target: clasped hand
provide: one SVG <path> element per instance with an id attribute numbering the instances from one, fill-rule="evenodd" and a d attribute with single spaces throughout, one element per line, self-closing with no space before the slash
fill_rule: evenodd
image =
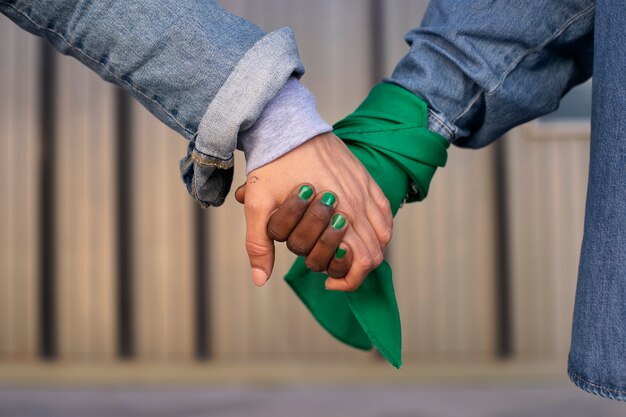
<path id="1" fill-rule="evenodd" d="M 388 200 L 360 162 L 349 150 L 343 142 L 332 133 L 326 133 L 315 137 L 272 162 L 249 173 L 246 183 L 237 189 L 235 197 L 244 207 L 246 222 L 246 249 L 252 270 L 252 277 L 255 284 L 261 286 L 268 280 L 272 273 L 275 255 L 274 241 L 286 241 L 289 250 L 297 255 L 306 256 L 307 267 L 315 271 L 325 271 L 329 276 L 325 284 L 328 290 L 351 291 L 356 290 L 371 271 L 380 265 L 383 260 L 383 252 L 392 237 L 393 219 Z"/>

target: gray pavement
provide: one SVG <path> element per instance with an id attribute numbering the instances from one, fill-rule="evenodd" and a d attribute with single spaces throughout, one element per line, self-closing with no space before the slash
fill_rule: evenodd
<path id="1" fill-rule="evenodd" d="M 286 416 L 309 417 L 512 417 L 626 417 L 626 403 L 599 398 L 583 392 L 572 386 L 514 387 L 491 386 L 469 387 L 395 387 L 391 386 L 329 387 L 299 386 L 258 387 L 250 386 L 222 388 L 209 387 L 175 388 L 160 387 L 98 388 L 0 388 L 0 417 L 110 417 L 154 416 L 159 417 L 248 417 L 279 417 Z"/>

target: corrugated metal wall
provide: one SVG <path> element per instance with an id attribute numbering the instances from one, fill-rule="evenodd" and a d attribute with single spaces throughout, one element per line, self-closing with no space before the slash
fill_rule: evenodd
<path id="1" fill-rule="evenodd" d="M 243 210 L 231 197 L 222 208 L 202 212 L 192 203 L 178 177 L 177 161 L 184 154 L 187 142 L 72 59 L 55 54 L 53 73 L 41 67 L 42 44 L 2 17 L 0 21 L 0 350 L 0 361 L 47 356 L 83 361 L 112 360 L 121 356 L 155 361 L 173 361 L 193 358 L 230 359 L 270 359 L 368 361 L 373 355 L 347 349 L 322 331 L 280 278 L 294 258 L 280 245 L 276 271 L 269 285 L 261 289 L 252 287 L 245 253 Z M 503 353 L 503 343 L 518 357 L 562 358 L 567 351 L 578 253 L 581 240 L 587 165 L 588 129 L 580 125 L 535 124 L 514 131 L 498 153 L 494 147 L 478 151 L 451 149 L 448 166 L 436 175 L 428 201 L 403 208 L 396 220 L 394 240 L 390 252 L 404 327 L 406 360 L 493 358 Z M 227 0 L 225 6 L 268 30 L 292 25 L 307 71 L 304 82 L 316 95 L 320 112 L 332 122 L 353 110 L 374 83 L 390 71 L 406 50 L 402 34 L 419 23 L 426 1 L 343 1 L 267 0 L 252 2 Z M 42 105 L 39 96 L 47 92 L 54 97 L 53 107 Z M 236 185 L 244 181 L 242 160 L 237 159 Z M 41 155 L 40 144 L 49 138 L 54 152 Z M 41 195 L 45 178 L 51 182 L 52 196 Z M 47 75 L 54 77 L 54 88 L 42 84 Z M 52 133 L 41 130 L 50 124 Z M 502 292 L 504 282 L 511 290 Z"/>
<path id="2" fill-rule="evenodd" d="M 590 126 L 583 122 L 554 122 L 528 125 L 512 132 L 507 139 L 506 158 L 509 164 L 507 183 L 509 207 L 510 263 L 515 351 L 521 356 L 532 357 L 562 358 L 569 348 L 578 260 L 583 234 L 584 204 L 587 186 Z"/>
<path id="3" fill-rule="evenodd" d="M 114 88 L 100 80 L 98 76 L 82 67 L 77 61 L 64 57 L 57 60 L 55 105 L 56 131 L 54 138 L 53 204 L 55 272 L 55 312 L 57 347 L 60 358 L 111 358 L 115 352 L 116 226 L 116 176 L 115 165 L 116 149 L 114 115 Z"/>
<path id="4" fill-rule="evenodd" d="M 1 94 L 0 105 L 0 234 L 0 356 L 7 358 L 32 357 L 36 355 L 38 343 L 38 321 L 37 288 L 39 257 L 37 239 L 39 230 L 38 213 L 39 198 L 37 185 L 39 160 L 38 146 L 38 87 L 37 83 L 38 43 L 34 37 L 23 34 L 4 17 L 0 23 L 0 90 Z"/>

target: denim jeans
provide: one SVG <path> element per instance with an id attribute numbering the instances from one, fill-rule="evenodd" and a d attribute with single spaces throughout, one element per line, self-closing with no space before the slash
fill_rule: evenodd
<path id="1" fill-rule="evenodd" d="M 182 177 L 190 194 L 204 206 L 221 204 L 230 188 L 233 174 L 233 153 L 237 145 L 238 134 L 252 125 L 270 100 L 283 86 L 291 75 L 299 77 L 304 73 L 291 28 L 284 28 L 267 34 L 250 22 L 228 12 L 215 0 L 97 0 L 0 0 L 0 12 L 31 33 L 44 37 L 60 52 L 73 56 L 103 77 L 125 89 L 162 121 L 190 141 L 188 152 L 180 164 Z"/>
<path id="2" fill-rule="evenodd" d="M 626 2 L 613 0 L 598 0 L 596 6 L 593 98 L 590 169 L 583 244 L 582 248 L 574 315 L 572 341 L 569 358 L 569 375 L 573 382 L 585 390 L 603 396 L 626 401 L 626 46 Z"/>
<path id="3" fill-rule="evenodd" d="M 511 2 L 495 2 L 488 0 L 432 0 L 421 25 L 406 36 L 411 48 L 387 81 L 401 85 L 427 100 L 430 106 L 429 128 L 445 136 L 454 144 L 464 147 L 481 147 L 495 140 L 512 127 L 556 109 L 562 96 L 575 85 L 594 75 L 590 169 L 583 243 L 580 262 L 568 372 L 572 381 L 587 392 L 626 401 L 626 30 L 626 2 L 622 0 L 546 0 Z"/>

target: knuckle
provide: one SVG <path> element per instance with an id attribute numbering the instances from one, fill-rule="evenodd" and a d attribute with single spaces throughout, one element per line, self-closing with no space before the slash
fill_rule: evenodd
<path id="1" fill-rule="evenodd" d="M 341 260 L 332 259 L 328 267 L 328 275 L 335 278 L 342 278 L 347 274 L 349 267 L 345 262 L 345 258 Z"/>
<path id="2" fill-rule="evenodd" d="M 333 241 L 333 239 L 325 234 L 322 234 L 318 240 L 317 244 L 321 246 L 322 248 L 327 249 L 336 249 L 337 243 Z"/>
<path id="3" fill-rule="evenodd" d="M 380 195 L 376 202 L 376 203 L 382 210 L 387 211 L 391 211 L 391 206 L 389 201 L 384 195 Z"/>
<path id="4" fill-rule="evenodd" d="M 307 268 L 315 272 L 321 272 L 325 270 L 326 268 L 322 264 L 319 259 L 308 257 L 305 260 L 305 264 Z"/>
<path id="5" fill-rule="evenodd" d="M 273 240 L 280 242 L 284 242 L 287 238 L 283 230 L 280 230 L 280 227 L 278 227 L 271 222 L 268 225 L 267 230 L 268 236 Z"/>
<path id="6" fill-rule="evenodd" d="M 267 255 L 271 252 L 271 248 L 264 244 L 248 239 L 247 239 L 245 243 L 246 250 L 249 255 L 253 257 L 258 257 Z"/>
<path id="7" fill-rule="evenodd" d="M 347 282 L 344 288 L 345 290 L 346 291 L 351 292 L 356 290 L 360 287 L 359 283 L 351 281 L 347 281 Z"/>
<path id="8" fill-rule="evenodd" d="M 295 218 L 301 215 L 301 211 L 299 207 L 298 207 L 294 204 L 290 204 L 285 207 L 285 216 L 292 218 Z"/>
<path id="9" fill-rule="evenodd" d="M 316 226 L 326 226 L 329 220 L 328 218 L 328 214 L 326 210 L 316 205 L 310 212 L 308 218 L 309 221 Z"/>
<path id="10" fill-rule="evenodd" d="M 381 240 L 384 246 L 386 246 L 392 240 L 393 234 L 393 226 L 391 225 L 392 226 L 388 226 L 382 234 L 381 236 Z"/>
<path id="11" fill-rule="evenodd" d="M 336 278 L 338 277 L 337 275 L 338 269 L 334 266 L 332 262 L 331 262 L 327 270 L 328 276 Z"/>
<path id="12" fill-rule="evenodd" d="M 245 209 L 247 213 L 252 214 L 256 214 L 266 212 L 272 209 L 271 202 L 263 200 L 255 199 L 247 199 L 245 205 Z"/>
<path id="13" fill-rule="evenodd" d="M 384 255 L 382 251 L 378 251 L 378 252 L 372 259 L 372 269 L 376 268 L 382 263 L 384 259 Z"/>
<path id="14" fill-rule="evenodd" d="M 356 261 L 356 265 L 361 269 L 366 270 L 368 271 L 373 269 L 374 267 L 374 259 L 368 255 L 367 256 L 363 256 Z"/>
<path id="15" fill-rule="evenodd" d="M 328 271 L 328 275 L 334 278 L 341 278 L 345 276 L 347 272 L 346 270 L 334 268 L 329 268 Z"/>
<path id="16" fill-rule="evenodd" d="M 348 206 L 352 207 L 353 208 L 361 208 L 363 205 L 364 200 L 362 196 L 358 194 L 350 194 L 346 196 L 345 200 Z"/>
<path id="17" fill-rule="evenodd" d="M 288 249 L 293 253 L 299 256 L 303 256 L 308 254 L 309 250 L 309 249 L 305 242 L 298 238 L 289 238 L 286 244 Z"/>

